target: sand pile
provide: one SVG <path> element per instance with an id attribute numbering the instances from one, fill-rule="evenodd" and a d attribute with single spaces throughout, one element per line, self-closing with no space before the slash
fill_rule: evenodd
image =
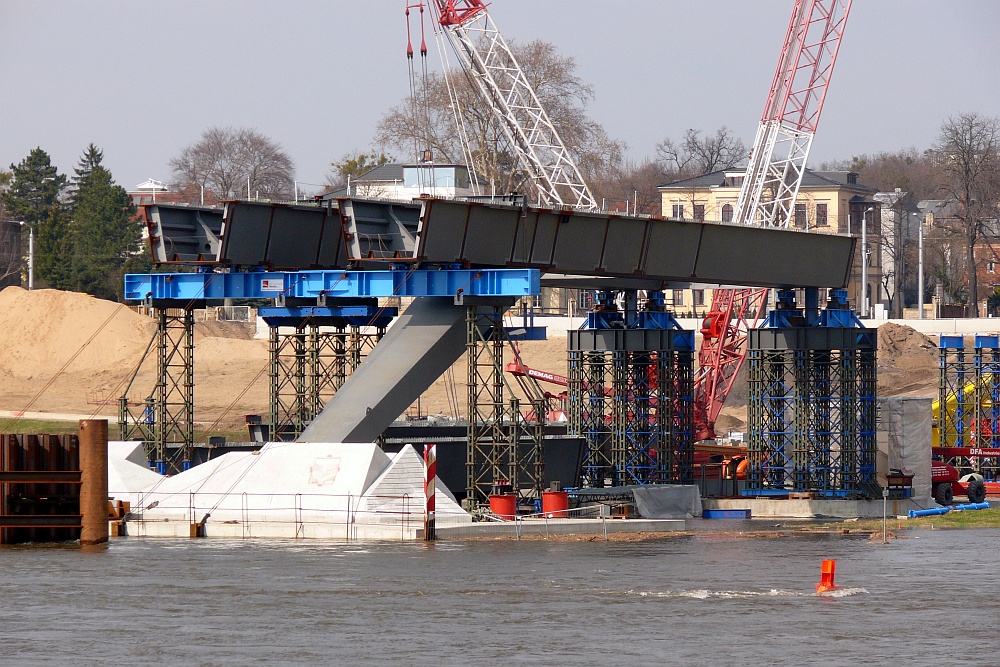
<path id="1" fill-rule="evenodd" d="M 0 410 L 24 410 L 49 381 L 53 383 L 32 403 L 30 410 L 66 413 L 115 415 L 117 401 L 157 329 L 154 320 L 121 305 L 82 294 L 52 290 L 29 291 L 11 286 L 0 293 L 0 366 Z M 252 388 L 235 405 L 223 423 L 230 427 L 241 426 L 245 414 L 267 412 L 267 374 L 252 382 L 268 361 L 267 341 L 252 341 L 252 325 L 214 321 L 196 323 L 195 374 L 196 422 L 213 422 L 248 385 Z M 150 355 L 128 393 L 132 400 L 141 400 L 152 393 L 155 383 L 155 355 Z"/>
<path id="2" fill-rule="evenodd" d="M 80 353 L 67 370 L 77 373 L 98 372 L 111 367 L 133 364 L 142 353 L 156 328 L 152 319 L 138 315 L 126 307 L 83 294 L 53 290 L 37 290 L 30 292 L 18 287 L 9 287 L 0 292 L 0 338 L 4 343 L 0 348 L 0 372 L 17 380 L 49 380 L 80 348 L 84 342 L 104 326 L 97 338 Z"/>
<path id="3" fill-rule="evenodd" d="M 887 322 L 878 328 L 878 391 L 880 396 L 920 395 L 933 396 L 937 395 L 938 377 L 938 355 L 937 346 L 934 340 L 906 326 Z"/>

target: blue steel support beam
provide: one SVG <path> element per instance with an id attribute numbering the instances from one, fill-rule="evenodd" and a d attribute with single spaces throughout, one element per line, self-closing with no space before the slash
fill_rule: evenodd
<path id="1" fill-rule="evenodd" d="M 398 313 L 396 308 L 381 308 L 364 305 L 341 306 L 335 305 L 326 307 L 264 307 L 258 309 L 258 315 L 270 326 L 298 326 L 305 321 L 320 326 L 360 326 L 387 327 Z"/>
<path id="2" fill-rule="evenodd" d="M 161 299 L 180 300 L 210 300 L 240 298 L 274 298 L 280 296 L 302 298 L 390 297 L 395 296 L 418 297 L 422 296 L 443 297 L 485 296 L 518 297 L 540 294 L 540 272 L 536 269 L 442 269 L 434 270 L 321 271 L 209 273 L 182 273 L 126 274 L 125 279 L 125 300 Z"/>

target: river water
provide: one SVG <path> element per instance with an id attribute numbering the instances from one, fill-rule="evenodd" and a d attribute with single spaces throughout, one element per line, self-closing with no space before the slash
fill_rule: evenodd
<path id="1" fill-rule="evenodd" d="M 330 543 L 312 542 L 116 539 L 108 547 L 84 551 L 66 547 L 7 547 L 0 549 L 0 665 L 371 665 L 815 665 L 1000 665 L 1000 577 L 996 563 L 1000 530 L 907 530 L 885 547 L 864 537 L 791 533 L 774 539 L 755 535 L 767 523 L 691 521 L 695 534 L 644 542 L 485 541 L 422 543 Z M 814 594 L 823 558 L 836 558 L 838 591 L 825 597 Z"/>

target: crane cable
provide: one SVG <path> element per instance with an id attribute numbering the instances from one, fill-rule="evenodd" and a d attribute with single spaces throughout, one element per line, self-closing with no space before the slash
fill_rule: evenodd
<path id="1" fill-rule="evenodd" d="M 411 117 L 415 122 L 418 117 L 417 106 L 417 83 L 413 60 L 414 54 L 414 50 L 412 44 L 410 20 L 410 9 L 419 5 L 412 5 L 408 4 L 405 9 L 407 40 L 406 53 L 408 68 L 408 74 L 410 95 L 409 96 Z M 415 128 L 413 135 L 414 152 L 414 156 L 419 155 L 419 130 Z M 419 6 L 422 14 L 423 10 L 422 2 Z"/>

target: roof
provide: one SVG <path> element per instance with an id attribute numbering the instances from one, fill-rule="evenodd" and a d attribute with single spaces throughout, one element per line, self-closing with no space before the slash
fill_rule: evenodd
<path id="1" fill-rule="evenodd" d="M 134 192 L 169 192 L 169 184 L 150 178 L 146 181 L 136 186 L 135 187 Z"/>
<path id="2" fill-rule="evenodd" d="M 814 171 L 807 168 L 803 175 L 801 187 L 841 187 L 871 192 L 878 192 L 877 188 L 856 183 L 850 183 L 848 178 L 855 172 L 827 171 Z M 657 189 L 690 189 L 718 187 L 723 187 L 727 175 L 736 174 L 743 175 L 746 171 L 745 167 L 737 167 L 718 171 L 695 177 L 674 181 L 665 185 L 660 185 Z"/>
<path id="3" fill-rule="evenodd" d="M 400 163 L 394 164 L 387 164 L 376 167 L 350 180 L 354 181 L 368 181 L 391 182 L 403 180 L 403 169 L 404 165 Z"/>
<path id="4" fill-rule="evenodd" d="M 448 163 L 421 164 L 407 163 L 390 163 L 373 168 L 365 173 L 351 179 L 352 182 L 389 182 L 402 181 L 404 178 L 404 169 L 409 168 L 432 168 L 436 169 L 453 168 L 459 168 L 466 169 L 465 165 L 461 165 Z"/>

